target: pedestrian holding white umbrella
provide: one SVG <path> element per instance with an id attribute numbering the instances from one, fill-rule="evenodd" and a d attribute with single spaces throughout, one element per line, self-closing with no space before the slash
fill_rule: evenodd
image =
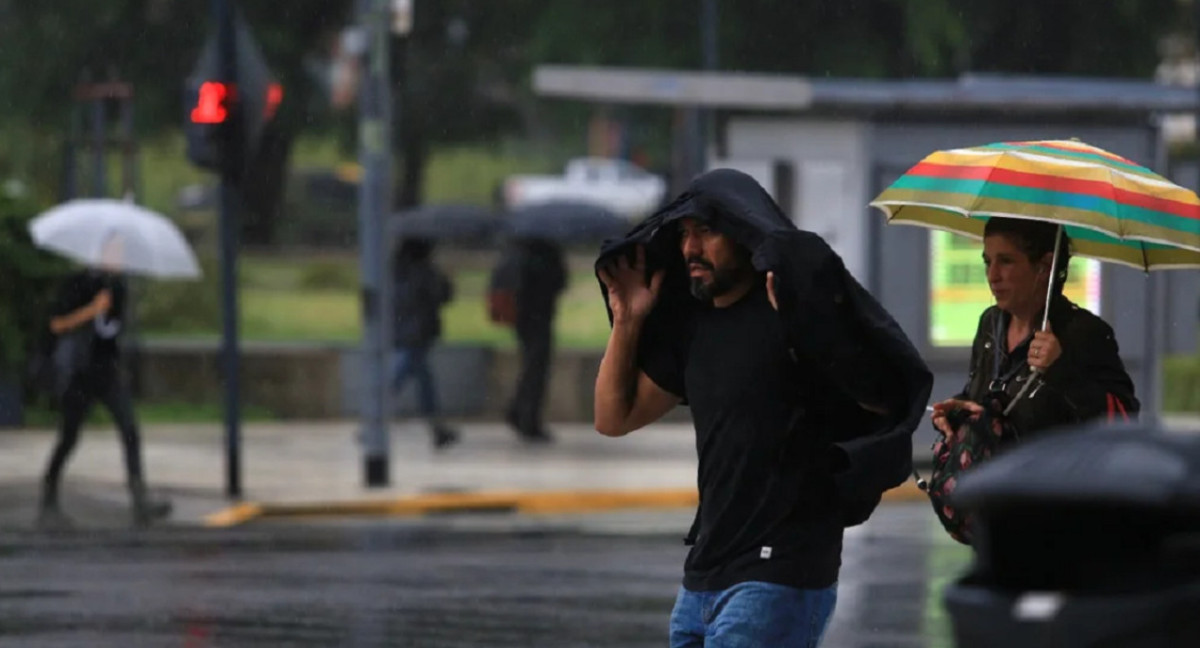
<path id="1" fill-rule="evenodd" d="M 70 201 L 41 214 L 29 224 L 32 237 L 37 246 L 59 253 L 87 267 L 64 280 L 48 325 L 56 339 L 54 358 L 56 393 L 61 414 L 59 436 L 44 475 L 38 525 L 47 530 L 62 530 L 74 526 L 60 507 L 59 489 L 65 465 L 77 442 L 81 426 L 94 402 L 98 400 L 109 410 L 121 436 L 135 526 L 144 526 L 170 514 L 170 502 L 149 496 L 144 477 L 140 437 L 126 381 L 120 369 L 118 339 L 123 330 L 126 295 L 126 273 L 166 279 L 193 279 L 200 276 L 199 264 L 181 232 L 167 218 L 128 201 L 95 199 Z"/>

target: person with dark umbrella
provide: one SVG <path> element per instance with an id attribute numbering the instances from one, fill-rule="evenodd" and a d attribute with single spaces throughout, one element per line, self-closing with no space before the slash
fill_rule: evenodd
<path id="1" fill-rule="evenodd" d="M 544 238 L 516 238 L 508 245 L 492 275 L 489 290 L 489 307 L 491 320 L 514 327 L 520 345 L 521 365 L 517 388 L 507 410 L 506 420 L 522 440 L 535 443 L 551 442 L 553 438 L 543 424 L 543 406 L 552 353 L 554 322 L 558 299 L 566 284 L 566 269 L 561 246 Z"/>
<path id="2" fill-rule="evenodd" d="M 439 420 L 436 387 L 429 362 L 429 351 L 443 332 L 439 309 L 452 298 L 453 289 L 450 280 L 431 261 L 432 243 L 426 239 L 413 238 L 403 240 L 395 256 L 393 265 L 394 311 L 394 332 L 393 385 L 397 392 L 401 391 L 410 377 L 417 379 L 421 413 L 428 421 L 434 449 L 443 449 L 459 442 L 459 433 Z"/>

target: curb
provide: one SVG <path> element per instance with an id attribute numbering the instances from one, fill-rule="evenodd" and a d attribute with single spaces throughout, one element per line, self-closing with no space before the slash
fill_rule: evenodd
<path id="1" fill-rule="evenodd" d="M 695 507 L 699 501 L 695 489 L 662 489 L 633 491 L 508 491 L 432 494 L 386 499 L 283 503 L 244 503 L 218 511 L 205 517 L 204 526 L 214 528 L 226 528 L 264 519 L 310 519 L 344 517 L 409 517 L 455 513 L 515 513 L 531 515 L 585 513 L 637 509 L 685 509 Z M 927 496 L 911 480 L 883 494 L 883 502 L 915 501 Z"/>

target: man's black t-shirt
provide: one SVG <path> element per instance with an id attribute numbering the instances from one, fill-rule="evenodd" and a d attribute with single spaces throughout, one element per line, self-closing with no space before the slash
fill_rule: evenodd
<path id="1" fill-rule="evenodd" d="M 664 340 L 643 340 L 639 354 L 641 368 L 658 386 L 687 400 L 693 414 L 699 463 L 698 483 L 700 500 L 693 546 L 685 563 L 684 587 L 698 591 L 725 589 L 739 582 L 758 580 L 807 589 L 826 588 L 838 580 L 843 528 L 836 515 L 828 470 L 816 461 L 824 446 L 806 420 L 809 409 L 820 406 L 804 372 L 788 352 L 781 320 L 770 305 L 764 287 L 760 286 L 727 308 L 698 307 L 686 313 L 672 313 L 678 335 Z"/>
<path id="2" fill-rule="evenodd" d="M 120 277 L 90 270 L 86 270 L 67 277 L 60 288 L 51 314 L 56 317 L 66 315 L 91 303 L 101 290 L 108 289 L 111 295 L 111 307 L 106 315 L 80 325 L 91 328 L 92 349 L 90 356 L 92 365 L 105 365 L 117 360 L 119 349 L 117 340 L 123 326 L 121 315 L 124 311 L 126 292 L 124 281 Z"/>

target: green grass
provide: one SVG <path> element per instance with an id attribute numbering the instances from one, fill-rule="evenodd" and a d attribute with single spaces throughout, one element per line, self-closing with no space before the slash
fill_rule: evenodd
<path id="1" fill-rule="evenodd" d="M 1192 356 L 1177 356 L 1164 359 L 1163 404 L 1164 410 L 1168 412 L 1183 412 L 1200 413 L 1200 355 Z"/>
<path id="2" fill-rule="evenodd" d="M 557 173 L 562 165 L 550 155 L 499 148 L 476 146 L 462 146 L 442 149 L 431 156 L 427 166 L 423 189 L 425 201 L 429 203 L 465 203 L 485 205 L 492 204 L 495 188 L 509 175 L 524 174 Z"/>
<path id="3" fill-rule="evenodd" d="M 504 178 L 513 174 L 558 173 L 566 156 L 563 152 L 547 152 L 511 143 L 490 145 L 463 145 L 436 149 L 430 154 L 424 176 L 423 195 L 426 203 L 465 203 L 487 205 L 492 203 L 495 189 Z M 192 165 L 186 158 L 186 142 L 181 131 L 140 142 L 141 203 L 166 214 L 174 214 L 177 191 L 190 184 L 215 184 L 215 176 Z M 357 162 L 356 155 L 343 155 L 333 137 L 300 137 L 293 144 L 290 167 L 294 171 L 319 169 L 354 172 Z M 119 182 L 119 156 L 110 155 L 109 185 L 112 195 L 117 195 Z"/>
<path id="4" fill-rule="evenodd" d="M 358 269 L 354 258 L 329 256 L 321 259 L 290 259 L 278 257 L 246 257 L 240 264 L 240 333 L 246 340 L 269 341 L 313 341 L 354 342 L 360 339 L 361 319 L 358 295 Z M 490 270 L 466 268 L 454 272 L 455 298 L 442 309 L 444 331 L 443 342 L 451 344 L 478 344 L 510 347 L 516 344 L 511 329 L 495 325 L 487 317 L 484 298 Z M 595 279 L 589 271 L 571 274 L 567 290 L 560 296 L 556 332 L 557 343 L 567 348 L 602 348 L 608 338 L 608 320 Z M 177 326 L 146 327 L 145 334 L 150 337 L 216 337 L 218 329 L 215 321 L 207 327 L 198 327 L 193 323 Z M 315 273 L 320 275 L 319 288 L 306 288 Z M 211 284 L 195 284 L 195 290 L 215 290 Z"/>

